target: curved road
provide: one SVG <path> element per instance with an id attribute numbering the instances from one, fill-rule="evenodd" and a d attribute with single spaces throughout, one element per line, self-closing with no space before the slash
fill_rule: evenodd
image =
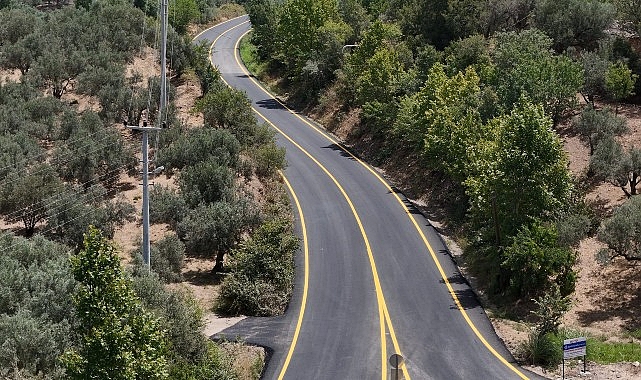
<path id="1" fill-rule="evenodd" d="M 494 332 L 488 319 L 466 281 L 462 278 L 437 232 L 406 198 L 387 183 L 369 166 L 343 148 L 338 141 L 309 120 L 294 113 L 266 92 L 247 72 L 239 61 L 237 49 L 239 39 L 251 29 L 247 17 L 243 16 L 212 27 L 196 37 L 195 42 L 206 40 L 211 41 L 211 60 L 229 85 L 245 92 L 252 103 L 258 118 L 278 131 L 278 143 L 286 148 L 288 165 L 284 176 L 298 210 L 299 232 L 305 237 L 303 253 L 297 257 L 297 278 L 293 298 L 285 315 L 273 318 L 249 318 L 217 335 L 231 339 L 242 337 L 248 342 L 269 348 L 270 359 L 263 373 L 264 379 L 388 379 L 392 370 L 388 357 L 397 352 L 406 359 L 398 371 L 407 379 L 520 379 L 537 377 L 518 367 Z"/>

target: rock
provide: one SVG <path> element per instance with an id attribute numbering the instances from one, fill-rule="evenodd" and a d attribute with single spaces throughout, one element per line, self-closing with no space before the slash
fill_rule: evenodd
<path id="1" fill-rule="evenodd" d="M 639 367 L 640 363 L 639 361 L 636 361 L 631 364 L 635 367 Z"/>

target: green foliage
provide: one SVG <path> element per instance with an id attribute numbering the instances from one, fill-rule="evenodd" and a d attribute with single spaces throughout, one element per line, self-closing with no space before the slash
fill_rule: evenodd
<path id="1" fill-rule="evenodd" d="M 558 333 L 558 329 L 562 322 L 562 317 L 571 308 L 571 301 L 568 295 L 563 295 L 558 286 L 553 286 L 546 290 L 545 294 L 534 300 L 533 300 L 537 308 L 531 312 L 537 319 L 536 330 L 539 334 Z"/>
<path id="2" fill-rule="evenodd" d="M 62 178 L 68 181 L 75 181 L 86 188 L 98 183 L 112 189 L 118 182 L 122 171 L 135 172 L 137 161 L 132 150 L 126 145 L 123 137 L 115 128 L 106 126 L 97 114 L 88 111 L 81 114 L 79 118 L 72 116 L 66 122 L 69 130 L 64 131 L 64 140 L 59 141 L 56 145 L 53 156 L 53 162 Z"/>
<path id="3" fill-rule="evenodd" d="M 327 0 L 286 0 L 283 4 L 278 15 L 279 21 L 276 30 L 276 37 L 278 59 L 282 62 L 291 74 L 297 76 L 301 74 L 303 69 L 314 52 L 322 51 L 322 42 L 319 32 L 321 28 L 329 22 L 339 22 L 338 8 L 335 1 Z"/>
<path id="4" fill-rule="evenodd" d="M 637 197 L 632 197 L 627 202 L 615 209 L 612 217 L 606 220 L 601 226 L 598 233 L 598 239 L 608 245 L 605 253 L 609 259 L 620 256 L 628 260 L 640 260 L 639 252 L 641 252 L 641 198 Z"/>
<path id="5" fill-rule="evenodd" d="M 232 314 L 256 315 L 260 316 L 280 314 L 284 311 L 293 287 L 294 271 L 293 257 L 298 245 L 297 238 L 290 232 L 290 223 L 285 220 L 275 220 L 265 223 L 253 233 L 250 239 L 242 243 L 240 247 L 234 251 L 230 272 L 223 282 L 220 295 L 217 301 L 217 308 L 225 313 Z"/>
<path id="6" fill-rule="evenodd" d="M 490 227 L 494 230 L 495 247 L 501 247 L 506 237 L 514 236 L 521 227 L 529 224 L 533 218 L 543 218 L 548 212 L 562 207 L 568 200 L 572 186 L 572 182 L 567 167 L 567 159 L 560 140 L 551 128 L 552 121 L 544 114 L 542 107 L 534 105 L 524 99 L 510 114 L 496 119 L 491 122 L 494 138 L 479 143 L 470 170 L 470 175 L 464 182 L 471 206 L 471 215 L 480 225 Z"/>
<path id="7" fill-rule="evenodd" d="M 188 205 L 192 208 L 204 203 L 212 203 L 232 198 L 234 187 L 234 178 L 233 173 L 228 167 L 222 166 L 212 160 L 207 161 L 188 166 L 180 173 L 179 182 L 181 193 Z"/>
<path id="8" fill-rule="evenodd" d="M 411 59 L 411 53 L 400 42 L 401 33 L 397 26 L 378 21 L 373 23 L 365 33 L 359 45 L 346 59 L 343 69 L 344 79 L 342 80 L 347 93 L 342 96 L 348 102 L 353 102 L 357 105 L 362 105 L 376 101 L 384 104 L 392 101 L 394 96 L 401 91 L 402 80 L 405 73 L 405 63 Z"/>
<path id="9" fill-rule="evenodd" d="M 605 36 L 605 30 L 613 24 L 616 14 L 616 8 L 610 3 L 597 0 L 537 0 L 535 14 L 535 26 L 553 39 L 555 48 L 559 52 L 563 52 L 570 46 L 579 48 L 583 50 L 593 50 L 596 46 L 598 41 Z"/>
<path id="10" fill-rule="evenodd" d="M 71 379 L 101 378 L 120 379 L 167 379 L 167 370 L 165 332 L 161 330 L 159 320 L 142 308 L 141 302 L 135 295 L 121 268 L 120 259 L 115 250 L 93 226 L 86 235 L 84 249 L 72 258 L 73 276 L 81 284 L 75 295 L 76 313 L 79 323 L 77 333 L 81 336 L 80 343 L 77 348 L 66 352 L 62 359 Z"/>
<path id="11" fill-rule="evenodd" d="M 581 92 L 586 101 L 594 106 L 594 96 L 605 94 L 605 80 L 606 72 L 611 63 L 601 53 L 593 52 L 583 52 L 580 57 L 580 61 L 583 66 L 584 72 L 584 83 Z"/>
<path id="12" fill-rule="evenodd" d="M 641 149 L 632 146 L 626 151 L 618 141 L 612 136 L 608 136 L 599 143 L 590 160 L 589 170 L 596 178 L 610 183 L 615 186 L 620 187 L 627 197 L 630 197 L 637 194 L 637 186 L 641 179 Z M 625 187 L 629 186 L 629 190 Z"/>
<path id="13" fill-rule="evenodd" d="M 199 9 L 195 0 L 171 0 L 169 4 L 168 14 L 172 16 L 169 18 L 169 22 L 179 34 L 184 34 L 189 23 L 190 23 L 198 19 L 200 15 Z"/>
<path id="14" fill-rule="evenodd" d="M 629 97 L 634 94 L 634 88 L 636 80 L 638 76 L 629 69 L 625 63 L 619 61 L 608 68 L 605 75 L 605 87 L 608 94 L 612 99 L 618 102 Z"/>
<path id="15" fill-rule="evenodd" d="M 445 62 L 449 72 L 453 73 L 464 72 L 468 67 L 472 66 L 477 73 L 482 73 L 488 70 L 492 65 L 491 58 L 489 52 L 489 42 L 482 35 L 474 35 L 464 39 L 453 41 L 445 50 Z"/>
<path id="16" fill-rule="evenodd" d="M 527 341 L 522 344 L 519 350 L 521 356 L 527 363 L 535 365 L 542 365 L 549 368 L 557 366 L 561 362 L 562 356 L 562 345 L 558 336 L 558 328 L 561 323 L 562 316 L 570 309 L 571 303 L 570 299 L 566 296 L 563 297 L 557 286 L 553 286 L 552 288 L 547 290 L 545 294 L 533 301 L 536 305 L 536 309 L 532 311 L 537 319 L 537 323 L 530 333 Z"/>
<path id="17" fill-rule="evenodd" d="M 27 7 L 4 9 L 0 14 L 0 40 L 4 41 L 0 49 L 0 67 L 7 69 L 19 69 L 22 74 L 26 74 L 39 55 L 41 50 L 40 41 L 38 37 L 38 32 L 42 25 L 42 19 L 38 13 L 32 9 Z"/>
<path id="18" fill-rule="evenodd" d="M 188 253 L 206 256 L 218 255 L 222 261 L 222 255 L 228 251 L 240 239 L 241 233 L 256 222 L 257 217 L 251 205 L 244 200 L 236 201 L 222 201 L 211 204 L 201 204 L 189 211 L 177 227 L 178 236 L 184 241 Z M 222 262 L 216 263 L 222 266 Z"/>
<path id="19" fill-rule="evenodd" d="M 571 294 L 574 290 L 576 275 L 572 268 L 576 260 L 575 256 L 571 250 L 558 244 L 558 235 L 554 226 L 546 226 L 539 223 L 535 223 L 528 227 L 524 227 L 513 237 L 511 245 L 504 248 L 503 255 L 504 259 L 501 264 L 501 268 L 509 278 L 509 291 L 519 298 L 525 296 L 534 295 L 544 290 L 555 287 L 559 287 L 563 295 Z"/>
<path id="20" fill-rule="evenodd" d="M 170 372 L 170 378 L 176 380 L 207 380 L 211 379 L 230 380 L 235 380 L 239 378 L 233 370 L 230 360 L 224 356 L 223 351 L 214 342 L 206 341 L 207 351 L 205 358 L 195 363 L 190 363 L 178 361 L 172 365 Z"/>
<path id="21" fill-rule="evenodd" d="M 160 280 L 156 274 L 139 267 L 132 279 L 132 286 L 136 294 L 141 300 L 146 309 L 151 311 L 158 317 L 162 329 L 166 332 L 169 350 L 167 354 L 169 369 L 169 379 L 201 380 L 220 379 L 236 380 L 237 376 L 233 370 L 231 358 L 225 355 L 218 345 L 211 341 L 203 333 L 204 324 L 202 311 L 193 297 L 185 292 L 177 290 L 168 290 Z"/>
<path id="22" fill-rule="evenodd" d="M 422 89 L 412 96 L 402 100 L 398 116 L 392 133 L 406 146 L 411 146 L 423 155 L 434 168 L 442 171 L 461 181 L 466 177 L 470 156 L 474 152 L 469 148 L 485 135 L 485 129 L 482 125 L 478 109 L 480 105 L 480 96 L 479 79 L 474 70 L 470 68 L 451 77 L 446 76 L 443 65 L 437 63 L 430 70 L 427 81 Z"/>
<path id="23" fill-rule="evenodd" d="M 253 160 L 255 161 L 256 173 L 259 177 L 267 177 L 274 176 L 278 170 L 284 169 L 286 164 L 285 157 L 285 149 L 276 145 L 275 143 L 266 143 L 253 150 Z"/>
<path id="24" fill-rule="evenodd" d="M 202 113 L 204 118 L 205 126 L 212 128 L 224 128 L 234 135 L 242 145 L 247 145 L 251 138 L 255 132 L 256 122 L 249 100 L 244 92 L 234 89 L 228 87 L 219 82 L 218 85 L 211 88 L 209 92 L 196 102 L 195 110 Z"/>
<path id="25" fill-rule="evenodd" d="M 622 24 L 626 29 L 630 31 L 637 32 L 641 31 L 641 9 L 637 0 L 616 0 L 612 3 L 615 4 L 618 11 L 619 15 L 624 22 Z"/>
<path id="26" fill-rule="evenodd" d="M 185 246 L 176 235 L 172 234 L 166 236 L 158 242 L 154 242 L 151 246 L 151 269 L 158 274 L 160 278 L 167 282 L 177 282 L 182 281 L 182 275 L 181 271 L 184 265 L 185 251 Z"/>
<path id="27" fill-rule="evenodd" d="M 74 309 L 70 295 L 76 287 L 68 263 L 68 248 L 47 240 L 41 236 L 36 236 L 29 240 L 2 234 L 0 238 L 0 279 L 0 339 L 3 343 L 0 348 L 0 376 L 10 378 L 18 378 L 17 370 L 24 376 L 35 376 L 39 373 L 49 374 L 54 378 L 63 378 L 57 359 L 66 347 L 72 344 L 71 327 L 75 322 Z"/>
<path id="28" fill-rule="evenodd" d="M 186 201 L 181 195 L 170 189 L 156 184 L 150 191 L 150 223 L 168 223 L 173 229 L 179 223 L 187 212 L 188 208 Z"/>
<path id="29" fill-rule="evenodd" d="M 192 129 L 182 134 L 166 148 L 161 149 L 158 153 L 157 159 L 158 165 L 164 165 L 166 170 L 171 173 L 172 169 L 182 169 L 189 165 L 193 165 L 201 162 L 210 161 L 215 162 L 224 167 L 235 167 L 238 162 L 238 158 L 241 147 L 238 141 L 229 131 L 216 129 L 204 128 Z"/>
<path id="30" fill-rule="evenodd" d="M 201 93 L 206 94 L 217 85 L 220 85 L 220 72 L 209 62 L 209 47 L 205 41 L 204 41 L 199 44 L 191 47 L 191 50 L 189 55 L 190 65 L 194 70 L 199 80 Z"/>
<path id="31" fill-rule="evenodd" d="M 109 192 L 98 184 L 87 189 L 81 189 L 68 185 L 57 193 L 48 200 L 52 206 L 47 208 L 46 221 L 46 229 L 48 236 L 55 240 L 60 241 L 73 247 L 81 247 L 83 242 L 83 232 L 87 225 L 97 226 L 108 238 L 112 238 L 116 228 L 122 225 L 126 222 L 134 220 L 134 207 L 122 198 L 112 198 Z"/>
<path id="32" fill-rule="evenodd" d="M 43 151 L 35 139 L 23 132 L 19 132 L 14 134 L 4 134 L 0 135 L 0 179 L 4 179 L 11 171 L 17 171 L 25 169 L 28 165 L 33 157 L 38 157 L 42 155 Z"/>
<path id="33" fill-rule="evenodd" d="M 519 347 L 519 356 L 527 363 L 533 365 L 541 365 L 547 368 L 554 368 L 561 362 L 562 354 L 562 347 L 552 334 L 538 334 L 536 331 L 532 331 L 529 335 L 527 340 Z"/>
<path id="34" fill-rule="evenodd" d="M 496 34 L 496 44 L 493 57 L 497 72 L 495 84 L 499 98 L 505 110 L 510 110 L 518 103 L 521 96 L 526 96 L 534 103 L 543 105 L 547 114 L 556 122 L 567 109 L 571 109 L 576 104 L 576 94 L 584 83 L 582 67 L 565 56 L 556 56 L 551 53 L 552 40 L 539 31 L 535 30 L 526 30 L 519 33 L 509 32 Z"/>
<path id="35" fill-rule="evenodd" d="M 592 230 L 592 218 L 584 213 L 576 212 L 561 213 L 561 215 L 556 218 L 555 225 L 558 236 L 558 244 L 562 247 L 576 247 L 583 238 L 587 237 L 589 232 Z"/>
<path id="36" fill-rule="evenodd" d="M 580 136 L 581 140 L 587 143 L 590 149 L 590 154 L 593 154 L 596 146 L 602 141 L 609 137 L 615 136 L 619 136 L 628 131 L 625 119 L 618 117 L 609 110 L 597 111 L 591 105 L 584 109 L 579 117 L 574 120 L 572 126 Z"/>
<path id="37" fill-rule="evenodd" d="M 273 57 L 277 49 L 277 43 L 279 36 L 277 32 L 280 7 L 280 2 L 273 0 L 252 0 L 247 1 L 246 8 L 250 18 L 253 27 L 253 31 L 251 37 L 251 41 L 257 48 L 260 58 L 265 60 Z"/>
<path id="38" fill-rule="evenodd" d="M 369 27 L 370 23 L 369 17 L 366 10 L 363 5 L 363 2 L 359 0 L 343 0 L 338 2 L 338 8 L 341 19 L 350 27 L 353 34 L 349 38 L 350 43 L 360 38 L 363 32 Z"/>
<path id="39" fill-rule="evenodd" d="M 6 221 L 13 222 L 21 221 L 24 225 L 27 236 L 31 236 L 35 229 L 36 224 L 45 218 L 49 204 L 49 199 L 61 189 L 62 184 L 59 178 L 53 169 L 49 164 L 39 164 L 32 167 L 28 168 L 26 172 L 20 171 L 14 171 L 8 174 L 5 178 L 0 189 L 0 210 L 4 215 Z"/>

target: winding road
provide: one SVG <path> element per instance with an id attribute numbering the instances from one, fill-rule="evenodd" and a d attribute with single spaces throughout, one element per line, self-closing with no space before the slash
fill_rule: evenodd
<path id="1" fill-rule="evenodd" d="M 263 89 L 241 64 L 238 54 L 238 42 L 250 29 L 248 18 L 244 15 L 213 27 L 198 35 L 194 41 L 208 40 L 211 44 L 211 59 L 227 84 L 246 93 L 259 119 L 276 129 L 278 144 L 286 148 L 288 165 L 283 176 L 297 211 L 297 223 L 303 248 L 297 258 L 297 275 L 293 298 L 285 315 L 272 318 L 248 318 L 217 335 L 231 339 L 240 337 L 251 343 L 267 347 L 270 359 L 263 373 L 263 379 L 388 379 L 393 369 L 389 361 L 390 354 L 399 353 L 405 358 L 398 371 L 406 379 L 524 379 L 538 377 L 519 367 L 500 341 L 470 287 L 458 271 L 439 235 L 424 216 L 374 169 L 346 150 L 337 139 L 323 131 L 320 126 L 289 109 Z"/>

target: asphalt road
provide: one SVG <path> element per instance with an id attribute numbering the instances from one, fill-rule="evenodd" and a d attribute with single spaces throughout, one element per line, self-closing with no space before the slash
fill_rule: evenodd
<path id="1" fill-rule="evenodd" d="M 251 101 L 260 121 L 268 123 L 278 131 L 278 143 L 287 149 L 285 176 L 300 207 L 297 217 L 300 236 L 305 235 L 304 248 L 297 258 L 297 279 L 292 301 L 284 316 L 272 318 L 249 318 L 217 335 L 231 339 L 240 337 L 251 343 L 267 347 L 271 357 L 262 376 L 266 379 L 389 379 L 392 369 L 388 360 L 390 355 L 400 352 L 405 360 L 399 371 L 407 379 L 505 379 L 536 378 L 536 376 L 518 367 L 495 333 L 488 319 L 469 286 L 459 273 L 439 235 L 426 219 L 400 194 L 379 176 L 376 171 L 342 148 L 339 142 L 310 121 L 292 112 L 262 89 L 240 64 L 237 55 L 237 41 L 251 28 L 245 16 L 216 26 L 200 34 L 196 39 L 212 41 L 211 59 L 229 85 L 245 92 Z"/>

